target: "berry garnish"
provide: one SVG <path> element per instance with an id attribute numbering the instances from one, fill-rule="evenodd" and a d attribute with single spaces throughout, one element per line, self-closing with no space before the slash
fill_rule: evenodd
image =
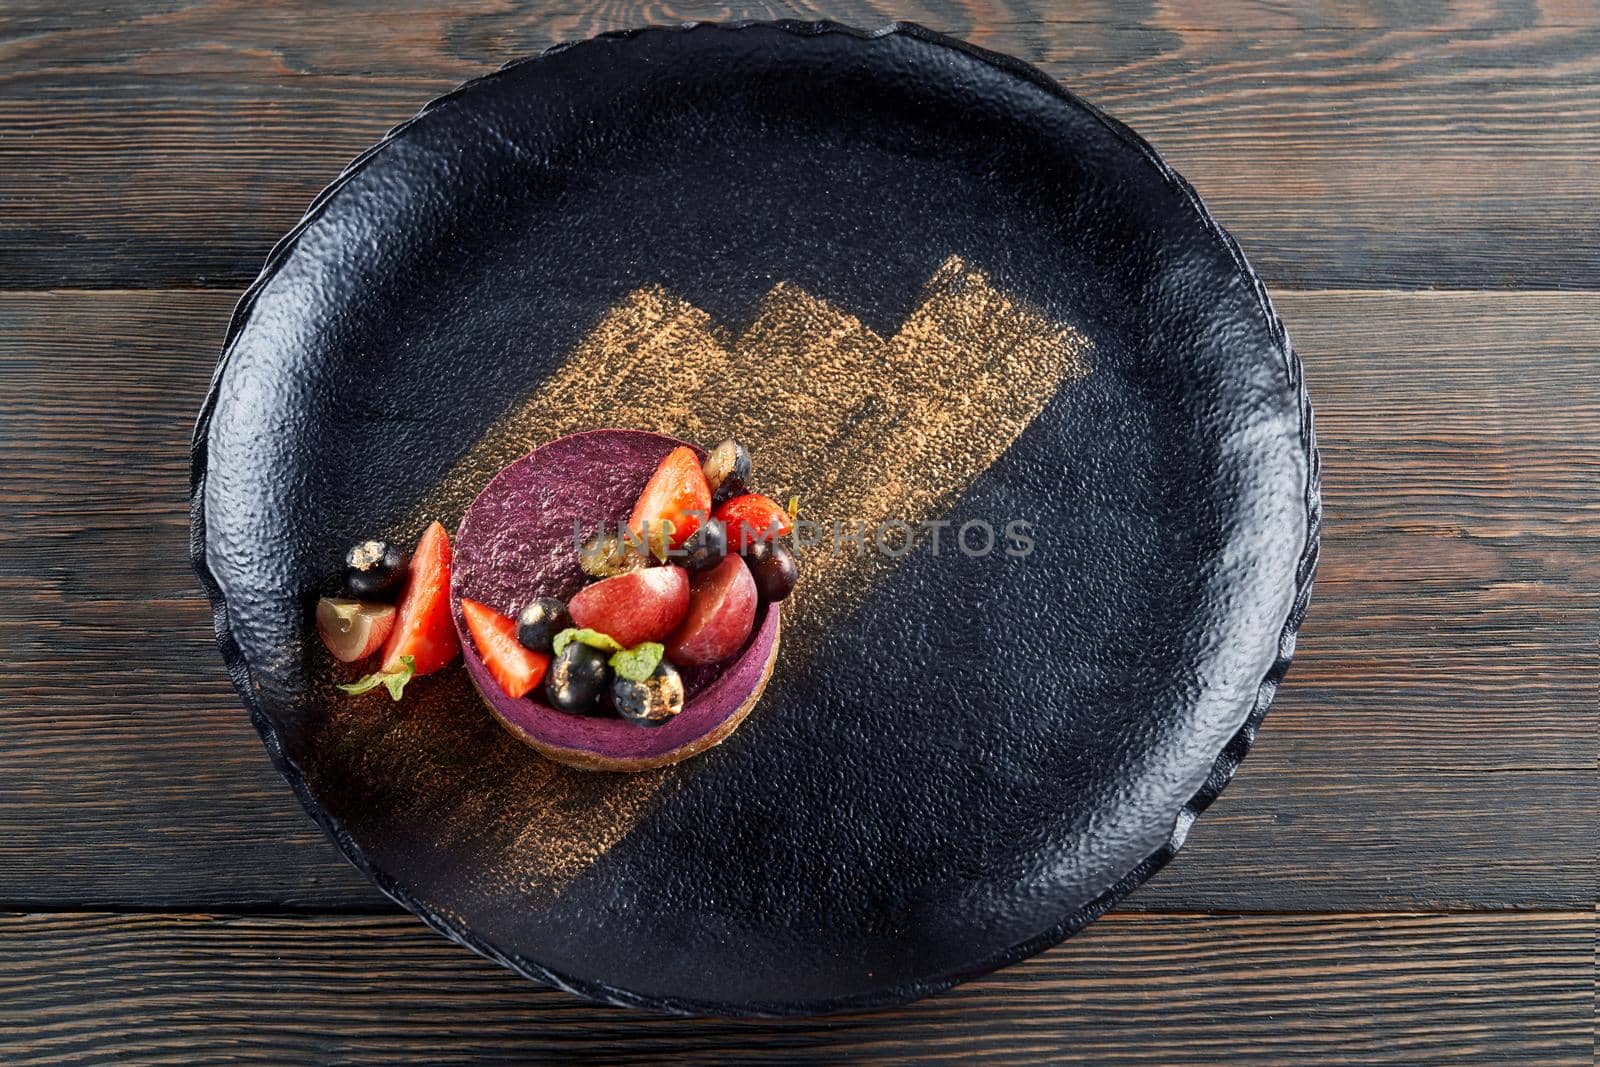
<path id="1" fill-rule="evenodd" d="M 459 656 L 460 648 L 452 620 L 450 602 L 451 548 L 445 528 L 435 520 L 424 532 L 409 565 L 405 591 L 398 605 L 398 618 L 384 649 L 382 671 L 395 671 L 403 655 L 413 657 L 415 675 L 426 675 L 447 666 Z"/>
<path id="2" fill-rule="evenodd" d="M 755 493 L 747 493 L 728 500 L 715 510 L 714 517 L 727 525 L 729 547 L 741 553 L 751 543 L 789 534 L 793 527 L 789 511 L 769 497 Z"/>
<path id="3" fill-rule="evenodd" d="M 708 485 L 712 493 L 712 504 L 717 505 L 745 492 L 751 468 L 750 456 L 743 446 L 732 439 L 727 439 L 718 444 L 708 455 L 702 467 Z"/>
<path id="4" fill-rule="evenodd" d="M 448 534 L 436 520 L 425 530 L 408 565 L 402 594 L 383 652 L 379 670 L 352 684 L 338 687 L 352 694 L 365 693 L 383 684 L 397 702 L 411 677 L 432 673 L 452 663 L 461 653 L 451 614 L 450 600 L 451 552 Z"/>
<path id="5" fill-rule="evenodd" d="M 381 601 L 394 602 L 406 583 L 408 559 L 405 552 L 397 546 L 386 541 L 373 539 L 360 542 L 351 548 L 346 555 L 344 577 L 345 588 L 351 598 L 366 601 Z"/>
<path id="6" fill-rule="evenodd" d="M 619 670 L 612 684 L 612 701 L 619 715 L 630 722 L 646 726 L 661 726 L 683 711 L 685 691 L 681 675 L 671 663 L 662 658 L 657 644 L 657 663 L 642 679 L 627 678 Z"/>
<path id="7" fill-rule="evenodd" d="M 469 630 L 485 665 L 505 693 L 514 699 L 524 696 L 543 680 L 550 662 L 550 655 L 529 649 L 518 640 L 518 622 L 474 600 L 462 598 L 461 608 Z"/>
<path id="8" fill-rule="evenodd" d="M 727 530 L 724 523 L 714 518 L 708 518 L 683 545 L 681 561 L 690 572 L 697 573 L 707 571 L 719 565 L 728 552 Z"/>
<path id="9" fill-rule="evenodd" d="M 711 511 L 711 492 L 695 452 L 686 446 L 679 446 L 671 451 L 660 463 L 638 499 L 629 521 L 628 529 L 660 558 L 666 548 L 678 548 L 695 530 Z"/>
<path id="10" fill-rule="evenodd" d="M 520 612 L 516 621 L 516 637 L 523 646 L 534 651 L 548 654 L 553 651 L 552 645 L 555 635 L 573 625 L 566 605 L 558 599 L 551 597 L 539 597 L 529 602 Z"/>
<path id="11" fill-rule="evenodd" d="M 545 678 L 544 692 L 548 703 L 558 710 L 576 714 L 592 713 L 599 709 L 608 692 L 612 676 L 607 653 L 580 641 L 572 641 L 555 657 Z"/>
<path id="12" fill-rule="evenodd" d="M 756 541 L 748 546 L 744 555 L 762 601 L 772 603 L 781 601 L 787 597 L 794 587 L 798 578 L 798 562 L 792 550 L 780 540 Z"/>

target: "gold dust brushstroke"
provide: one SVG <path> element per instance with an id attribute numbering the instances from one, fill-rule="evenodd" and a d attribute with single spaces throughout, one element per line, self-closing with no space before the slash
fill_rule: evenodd
<path id="1" fill-rule="evenodd" d="M 544 385 L 486 433 L 419 510 L 454 527 L 478 490 L 501 468 L 545 441 L 580 430 L 614 426 L 651 430 L 708 444 L 732 435 L 752 447 L 759 484 L 773 495 L 800 494 L 803 514 L 816 521 L 917 522 L 937 516 L 1018 437 L 1063 383 L 1088 373 L 1086 337 L 995 289 L 985 275 L 951 256 L 928 281 L 919 304 L 894 336 L 885 340 L 845 311 L 783 282 L 764 298 L 750 327 L 734 338 L 694 305 L 654 287 L 637 291 L 612 308 Z M 454 836 L 480 839 L 470 854 L 488 857 L 484 871 L 459 872 L 491 889 L 557 892 L 632 829 L 676 767 L 630 775 L 578 771 L 542 759 L 500 730 L 466 686 L 429 686 L 425 706 L 382 727 L 342 714 L 330 722 L 329 774 L 358 775 L 362 795 L 402 805 L 420 797 Z M 896 562 L 890 556 L 810 552 L 794 596 L 785 605 L 784 643 L 773 685 L 799 669 L 833 624 L 855 610 Z"/>

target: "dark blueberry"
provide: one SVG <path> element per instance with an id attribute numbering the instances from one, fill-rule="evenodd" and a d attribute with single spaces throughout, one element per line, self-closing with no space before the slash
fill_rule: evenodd
<path id="1" fill-rule="evenodd" d="M 580 566 L 584 573 L 592 578 L 606 578 L 619 576 L 647 566 L 651 562 L 638 543 L 631 543 L 615 530 L 598 532 L 587 539 L 581 547 L 579 557 Z"/>
<path id="2" fill-rule="evenodd" d="M 406 582 L 409 558 L 402 549 L 385 541 L 374 539 L 357 543 L 347 552 L 344 579 L 346 591 L 355 599 L 365 601 L 394 601 L 402 591 Z"/>
<path id="3" fill-rule="evenodd" d="M 751 469 L 750 457 L 744 447 L 732 439 L 721 441 L 709 454 L 703 464 L 703 472 L 713 495 L 713 507 L 745 492 Z"/>
<path id="4" fill-rule="evenodd" d="M 635 682 L 619 676 L 613 681 L 611 692 L 614 705 L 621 717 L 638 725 L 657 726 L 663 725 L 682 711 L 685 699 L 684 685 L 680 674 L 672 664 L 663 659 L 644 682 Z"/>
<path id="5" fill-rule="evenodd" d="M 550 653 L 555 635 L 573 624 L 565 604 L 559 598 L 541 597 L 530 601 L 517 616 L 517 638 L 524 647 L 537 652 Z"/>
<path id="6" fill-rule="evenodd" d="M 708 517 L 684 543 L 680 550 L 685 554 L 678 559 L 690 572 L 703 572 L 714 568 L 725 558 L 728 548 L 726 525 L 720 520 Z"/>
<path id="7" fill-rule="evenodd" d="M 546 698 L 551 706 L 561 711 L 579 714 L 590 714 L 602 711 L 612 678 L 608 654 L 574 640 L 551 663 L 544 683 Z"/>
<path id="8" fill-rule="evenodd" d="M 798 578 L 798 562 L 792 551 L 781 540 L 754 541 L 745 549 L 744 558 L 754 579 L 760 599 L 765 602 L 778 602 L 786 598 L 795 586 Z"/>

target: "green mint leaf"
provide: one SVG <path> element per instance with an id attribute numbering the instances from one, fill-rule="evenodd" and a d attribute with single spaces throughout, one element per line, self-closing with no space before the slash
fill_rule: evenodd
<path id="1" fill-rule="evenodd" d="M 595 630 L 584 628 L 568 628 L 559 632 L 554 638 L 552 644 L 553 653 L 558 656 L 574 641 L 606 653 L 613 653 L 621 651 L 623 646 L 610 636 Z"/>
<path id="2" fill-rule="evenodd" d="M 397 702 L 401 700 L 402 694 L 406 685 L 415 674 L 415 665 L 413 656 L 401 656 L 402 669 L 389 673 L 383 683 L 387 689 L 393 701 Z"/>
<path id="3" fill-rule="evenodd" d="M 631 649 L 618 651 L 612 655 L 609 662 L 611 666 L 619 676 L 634 682 L 644 682 L 654 672 L 664 656 L 664 646 L 655 642 L 644 642 Z"/>
<path id="4" fill-rule="evenodd" d="M 388 672 L 377 672 L 366 675 L 354 683 L 337 685 L 337 688 L 352 695 L 360 695 L 382 686 L 387 689 L 393 701 L 400 702 L 405 686 L 415 674 L 414 658 L 410 656 L 401 656 L 402 668 Z"/>

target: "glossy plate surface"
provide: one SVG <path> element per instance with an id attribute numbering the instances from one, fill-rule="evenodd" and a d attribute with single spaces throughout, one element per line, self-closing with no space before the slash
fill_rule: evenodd
<path id="1" fill-rule="evenodd" d="M 275 761 L 312 815 L 381 888 L 441 931 L 527 974 L 602 1000 L 684 1012 L 798 1014 L 900 1003 L 1032 953 L 1075 931 L 1164 864 L 1242 758 L 1290 658 L 1317 556 L 1317 461 L 1300 370 L 1259 281 L 1189 188 L 1134 135 L 1024 65 L 908 26 L 868 35 L 827 25 L 655 29 L 566 46 L 474 82 L 431 105 L 350 166 L 279 246 L 241 304 L 195 435 L 194 546 L 227 665 Z M 481 704 L 461 667 L 417 681 L 401 706 L 332 689 L 351 674 L 321 651 L 309 614 L 349 542 L 375 533 L 410 540 L 435 516 L 451 527 L 498 469 L 546 440 L 600 426 L 636 427 L 706 444 L 735 434 L 756 456 L 756 483 L 842 536 L 808 550 L 767 694 L 725 744 L 675 767 L 624 776 L 554 765 L 509 736 Z"/>

